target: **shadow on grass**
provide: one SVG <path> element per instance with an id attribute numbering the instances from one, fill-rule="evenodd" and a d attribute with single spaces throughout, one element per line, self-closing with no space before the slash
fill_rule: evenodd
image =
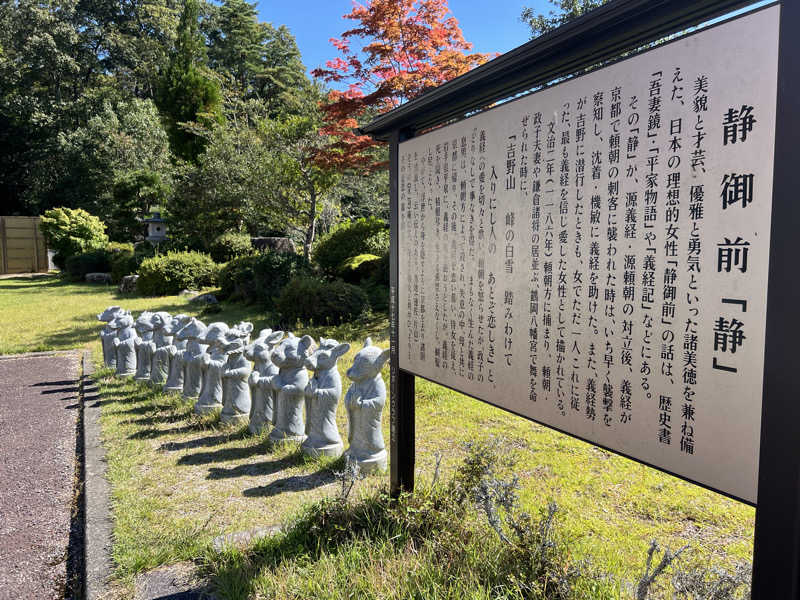
<path id="1" fill-rule="evenodd" d="M 171 407 L 166 407 L 154 406 L 149 412 L 156 413 L 149 416 L 144 416 L 139 418 L 126 420 L 126 423 L 141 426 L 148 425 L 152 426 L 161 423 L 167 423 L 172 424 L 188 420 L 192 414 L 192 407 L 180 409 L 176 409 Z"/>
<path id="2" fill-rule="evenodd" d="M 271 475 L 292 467 L 298 466 L 304 462 L 304 458 L 300 452 L 295 452 L 285 457 L 276 460 L 240 465 L 231 468 L 211 467 L 208 474 L 207 479 L 214 480 L 233 478 L 243 476 L 260 476 Z"/>
<path id="3" fill-rule="evenodd" d="M 331 469 L 325 468 L 316 472 L 309 474 L 291 476 L 271 482 L 267 485 L 246 489 L 242 492 L 244 497 L 271 497 L 286 492 L 295 492 L 311 490 L 334 482 L 336 478 Z"/>
<path id="4" fill-rule="evenodd" d="M 178 459 L 177 465 L 198 465 L 244 459 L 248 458 L 255 455 L 267 453 L 268 449 L 263 443 L 241 447 L 227 448 L 223 448 L 214 451 L 200 452 L 184 456 Z"/>
<path id="5" fill-rule="evenodd" d="M 244 439 L 249 436 L 246 429 L 232 434 L 225 433 L 179 442 L 166 442 L 159 447 L 159 450 L 166 451 L 176 451 L 221 445 L 239 439 Z"/>

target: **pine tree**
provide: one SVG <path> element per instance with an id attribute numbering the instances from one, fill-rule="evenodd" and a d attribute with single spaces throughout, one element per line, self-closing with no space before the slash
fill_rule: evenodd
<path id="1" fill-rule="evenodd" d="M 198 0 L 186 0 L 178 29 L 176 43 L 157 95 L 157 103 L 161 113 L 167 117 L 167 127 L 173 152 L 184 159 L 194 161 L 204 148 L 205 140 L 196 129 L 207 129 L 217 122 L 222 122 L 220 86 L 206 67 L 207 56 L 204 40 L 199 30 L 200 6 Z"/>

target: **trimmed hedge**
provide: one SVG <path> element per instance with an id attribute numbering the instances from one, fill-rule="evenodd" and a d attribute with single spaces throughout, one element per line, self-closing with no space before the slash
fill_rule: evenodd
<path id="1" fill-rule="evenodd" d="M 328 277 L 343 276 L 346 263 L 351 259 L 360 255 L 367 254 L 379 256 L 389 252 L 389 225 L 381 219 L 370 217 L 351 222 L 342 223 L 320 238 L 313 251 L 313 260 Z"/>
<path id="2" fill-rule="evenodd" d="M 215 238 L 209 248 L 209 253 L 214 261 L 220 263 L 225 263 L 238 257 L 247 255 L 252 253 L 253 249 L 251 239 L 248 234 L 235 232 L 226 232 Z"/>
<path id="3" fill-rule="evenodd" d="M 220 273 L 219 282 L 221 289 L 220 295 L 224 298 L 233 299 L 247 303 L 258 303 L 270 308 L 274 306 L 274 301 L 283 288 L 293 277 L 309 272 L 309 264 L 301 255 L 269 251 L 247 256 L 236 258 L 223 267 Z"/>
<path id="4" fill-rule="evenodd" d="M 313 323 L 317 325 L 331 325 L 353 320 L 364 315 L 369 311 L 370 305 L 366 292 L 359 287 L 339 280 L 327 282 L 308 276 L 301 276 L 293 279 L 283 288 L 276 302 L 276 308 L 285 324 L 292 325 L 299 320 Z"/>
<path id="5" fill-rule="evenodd" d="M 219 267 L 208 255 L 197 252 L 168 252 L 167 254 L 145 259 L 138 268 L 137 292 L 149 296 L 166 295 L 174 295 L 185 289 L 199 289 L 217 284 L 219 272 Z"/>

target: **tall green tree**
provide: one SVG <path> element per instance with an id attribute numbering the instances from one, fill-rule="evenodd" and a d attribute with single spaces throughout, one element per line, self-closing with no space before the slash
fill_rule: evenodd
<path id="1" fill-rule="evenodd" d="M 209 43 L 208 49 L 209 65 L 227 81 L 240 99 L 258 99 L 266 106 L 270 117 L 274 118 L 289 114 L 301 114 L 304 109 L 302 101 L 312 85 L 307 76 L 294 38 L 285 26 L 274 27 L 271 23 L 258 23 L 255 5 L 244 0 L 224 0 L 222 4 L 204 24 Z"/>
<path id="2" fill-rule="evenodd" d="M 270 183 L 263 207 L 279 219 L 285 227 L 298 233 L 302 238 L 304 257 L 309 258 L 316 237 L 319 218 L 332 199 L 331 193 L 340 178 L 338 171 L 318 160 L 319 155 L 329 142 L 319 131 L 321 120 L 318 114 L 292 115 L 280 120 L 266 120 L 261 127 L 269 151 L 266 169 Z"/>
<path id="3" fill-rule="evenodd" d="M 608 2 L 610 0 L 548 0 L 553 7 L 547 15 L 537 12 L 534 8 L 524 7 L 520 16 L 520 20 L 529 26 L 531 40 L 551 30 L 556 28 L 581 15 Z"/>
<path id="4" fill-rule="evenodd" d="M 186 0 L 177 33 L 176 43 L 157 95 L 157 103 L 161 113 L 167 117 L 167 127 L 173 152 L 181 158 L 192 161 L 196 160 L 206 145 L 202 130 L 211 128 L 214 124 L 222 121 L 220 86 L 206 66 L 207 58 L 204 38 L 201 34 L 199 25 L 200 5 L 199 0 Z"/>
<path id="5" fill-rule="evenodd" d="M 167 136 L 152 100 L 134 100 L 113 105 L 109 102 L 83 126 L 58 135 L 58 156 L 41 165 L 50 176 L 50 188 L 38 192 L 48 205 L 57 204 L 84 209 L 102 219 L 108 226 L 108 233 L 113 241 L 133 241 L 142 229 L 138 219 L 147 215 L 151 207 L 166 198 L 171 180 L 171 158 Z"/>
<path id="6" fill-rule="evenodd" d="M 117 8 L 115 18 L 105 44 L 107 49 L 106 67 L 113 75 L 115 84 L 126 93 L 141 98 L 155 98 L 161 74 L 165 71 L 169 63 L 170 50 L 175 44 L 182 3 L 178 0 L 122 0 L 113 3 Z M 108 0 L 97 0 L 106 4 Z"/>
<path id="7" fill-rule="evenodd" d="M 264 41 L 264 31 L 258 21 L 255 5 L 243 0 L 224 0 L 218 11 L 208 34 L 209 42 L 208 56 L 211 68 L 228 76 L 236 89 L 243 98 L 252 94 L 256 74 L 262 70 L 261 55 L 261 47 Z"/>
<path id="8" fill-rule="evenodd" d="M 263 204 L 269 180 L 265 167 L 268 155 L 263 138 L 257 131 L 256 123 L 264 117 L 264 107 L 256 101 L 235 104 L 235 109 L 228 112 L 225 124 L 214 127 L 209 133 L 207 146 L 196 162 L 182 165 L 176 178 L 174 193 L 168 202 L 167 213 L 171 235 L 180 243 L 194 249 L 208 250 L 211 241 L 225 231 L 247 231 L 255 236 L 277 227 L 258 207 Z"/>

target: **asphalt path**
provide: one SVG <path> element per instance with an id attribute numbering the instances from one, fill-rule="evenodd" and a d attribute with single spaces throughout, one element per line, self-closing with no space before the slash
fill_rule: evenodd
<path id="1" fill-rule="evenodd" d="M 76 353 L 46 355 L 26 355 L 18 357 L 0 357 L 0 600 L 64 598 L 67 573 L 67 563 L 75 473 L 76 428 L 79 411 L 78 398 L 79 358 Z"/>

